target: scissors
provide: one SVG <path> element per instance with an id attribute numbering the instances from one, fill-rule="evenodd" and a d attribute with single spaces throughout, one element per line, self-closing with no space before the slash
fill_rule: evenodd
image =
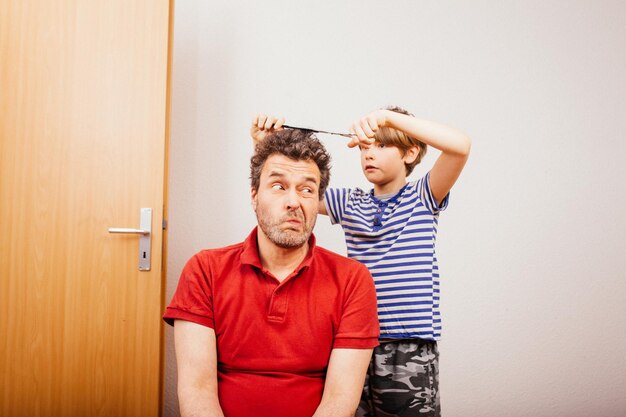
<path id="1" fill-rule="evenodd" d="M 336 135 L 344 137 L 351 138 L 355 137 L 357 135 L 345 133 L 340 133 L 327 131 L 308 128 L 297 127 L 284 124 L 286 125 L 282 125 L 283 128 L 296 129 L 313 132 L 318 133 L 328 134 L 332 135 Z"/>

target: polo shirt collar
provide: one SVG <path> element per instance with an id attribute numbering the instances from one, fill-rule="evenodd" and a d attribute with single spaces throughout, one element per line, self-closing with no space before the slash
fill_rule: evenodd
<path id="1" fill-rule="evenodd" d="M 240 258 L 241 264 L 248 264 L 263 270 L 258 250 L 258 226 L 256 226 L 248 236 L 243 243 L 243 249 Z M 310 267 L 312 262 L 316 245 L 316 239 L 313 233 L 312 233 L 308 241 L 309 249 L 307 254 L 301 263 L 294 272 L 298 272 L 304 268 Z"/>

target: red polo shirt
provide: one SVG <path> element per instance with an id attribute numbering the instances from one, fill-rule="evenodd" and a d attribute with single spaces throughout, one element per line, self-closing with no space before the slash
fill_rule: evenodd
<path id="1" fill-rule="evenodd" d="M 333 348 L 372 348 L 378 345 L 379 331 L 375 290 L 372 278 L 366 267 L 357 262 L 316 246 L 314 235 L 309 241 L 310 250 L 300 265 L 281 283 L 268 271 L 262 267 L 257 248 L 257 233 L 256 228 L 243 243 L 219 249 L 205 250 L 193 256 L 184 268 L 175 294 L 163 317 L 170 325 L 177 318 L 214 328 L 217 337 L 218 385 L 220 403 L 226 417 L 270 416 L 275 417 L 310 417 L 320 403 L 328 361 Z"/>

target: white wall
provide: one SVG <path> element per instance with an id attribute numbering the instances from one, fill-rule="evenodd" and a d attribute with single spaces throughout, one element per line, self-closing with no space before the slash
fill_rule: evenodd
<path id="1" fill-rule="evenodd" d="M 442 274 L 444 337 L 440 345 L 443 412 L 446 417 L 626 416 L 626 268 L 624 249 L 626 238 L 626 3 L 619 1 L 373 1 L 265 2 L 178 0 L 175 11 L 168 259 L 168 302 L 185 261 L 200 248 L 217 247 L 241 241 L 256 223 L 249 202 L 248 164 L 252 149 L 248 134 L 249 122 L 256 111 L 282 115 L 290 122 L 326 129 L 346 130 L 352 120 L 382 105 L 399 104 L 421 117 L 442 121 L 465 131 L 473 138 L 472 156 L 452 194 L 450 208 L 441 216 L 438 248 Z M 367 185 L 362 177 L 356 151 L 345 148 L 343 139 L 323 137 L 335 160 L 331 185 Z M 172 331 L 167 329 L 165 416 L 177 416 Z M 322 245 L 343 253 L 342 231 L 321 216 L 315 231 Z M 437 155 L 433 149 L 412 178 L 425 173 Z"/>

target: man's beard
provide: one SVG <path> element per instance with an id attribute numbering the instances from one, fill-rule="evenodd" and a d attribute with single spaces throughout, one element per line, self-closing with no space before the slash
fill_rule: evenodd
<path id="1" fill-rule="evenodd" d="M 291 212 L 281 217 L 278 221 L 274 221 L 268 213 L 257 207 L 256 213 L 258 224 L 261 229 L 271 242 L 282 248 L 291 248 L 300 247 L 308 241 L 315 224 L 315 217 L 312 224 L 308 225 L 305 221 L 304 217 L 301 212 Z M 283 228 L 284 223 L 290 219 L 296 219 L 301 222 L 303 229 L 301 232 Z"/>

